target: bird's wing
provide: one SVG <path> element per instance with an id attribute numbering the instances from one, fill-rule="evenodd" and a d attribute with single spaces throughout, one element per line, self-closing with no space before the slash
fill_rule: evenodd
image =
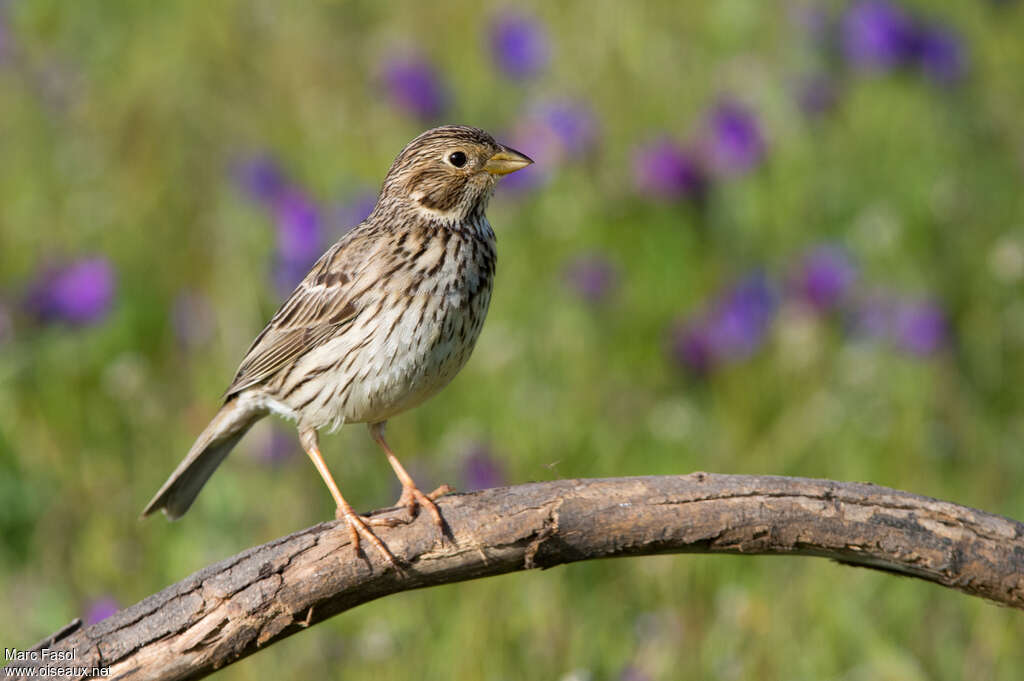
<path id="1" fill-rule="evenodd" d="M 343 239 L 324 254 L 271 319 L 249 348 L 230 386 L 224 394 L 228 398 L 251 386 L 264 382 L 308 352 L 337 335 L 344 326 L 354 318 L 360 309 L 361 288 L 358 284 L 368 253 L 357 240 Z"/>

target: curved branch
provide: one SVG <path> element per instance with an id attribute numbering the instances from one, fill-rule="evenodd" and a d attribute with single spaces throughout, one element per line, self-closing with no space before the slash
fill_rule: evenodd
<path id="1" fill-rule="evenodd" d="M 386 568 L 376 551 L 354 556 L 347 527 L 337 522 L 323 523 L 251 549 L 209 567 L 86 629 L 70 626 L 44 641 L 52 650 L 76 651 L 76 666 L 109 667 L 112 677 L 136 679 L 196 679 L 322 620 L 376 598 L 406 590 L 595 558 L 680 552 L 819 556 L 916 577 L 1024 610 L 1024 524 L 950 503 L 872 485 L 797 478 L 696 473 L 684 476 L 553 481 L 444 497 L 438 502 L 451 534 L 443 543 L 429 517 L 378 529 L 378 534 L 405 567 L 403 574 Z M 402 518 L 401 511 L 390 510 L 375 514 L 383 520 Z M 69 662 L 37 660 L 36 666 L 67 666 Z"/>

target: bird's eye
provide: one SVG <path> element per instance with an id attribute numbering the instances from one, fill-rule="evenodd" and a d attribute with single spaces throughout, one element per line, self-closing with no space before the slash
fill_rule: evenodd
<path id="1" fill-rule="evenodd" d="M 448 156 L 448 160 L 454 167 L 460 168 L 464 166 L 467 161 L 467 157 L 465 153 L 461 151 L 457 151 L 452 153 Z"/>

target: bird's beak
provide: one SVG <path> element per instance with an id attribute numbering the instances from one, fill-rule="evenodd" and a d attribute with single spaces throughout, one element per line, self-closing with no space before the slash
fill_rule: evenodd
<path id="1" fill-rule="evenodd" d="M 499 176 L 508 174 L 521 169 L 533 163 L 532 159 L 521 153 L 504 146 L 502 149 L 490 157 L 485 163 L 484 168 L 490 174 Z"/>

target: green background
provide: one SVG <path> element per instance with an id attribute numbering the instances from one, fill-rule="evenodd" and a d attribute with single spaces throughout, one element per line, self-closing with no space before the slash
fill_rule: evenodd
<path id="1" fill-rule="evenodd" d="M 138 521 L 138 513 L 206 424 L 246 347 L 281 300 L 267 276 L 275 242 L 272 220 L 239 191 L 229 172 L 238 154 L 263 150 L 279 158 L 291 177 L 324 204 L 381 180 L 396 151 L 426 126 L 391 108 L 374 75 L 389 55 L 413 45 L 436 65 L 453 94 L 449 120 L 504 131 L 539 97 L 569 95 L 590 104 L 600 125 L 600 147 L 586 159 L 558 166 L 549 183 L 525 194 L 499 194 L 488 213 L 499 237 L 499 268 L 491 311 L 473 358 L 451 386 L 425 405 L 391 421 L 390 442 L 424 487 L 459 480 L 461 457 L 474 442 L 488 443 L 509 481 L 691 472 L 761 473 L 869 481 L 1024 519 L 1024 314 L 1020 273 L 992 265 L 1024 250 L 1024 11 L 1018 2 L 915 3 L 917 10 L 955 26 L 967 44 L 971 71 L 960 85 L 944 90 L 908 73 L 848 78 L 836 111 L 814 122 L 800 116 L 791 83 L 820 60 L 793 17 L 793 3 L 741 0 L 647 3 L 537 3 L 532 10 L 551 38 L 551 63 L 537 79 L 512 83 L 495 70 L 485 44 L 493 9 L 476 3 L 72 2 L 7 2 L 7 25 L 18 59 L 0 64 L 0 292 L 12 305 L 47 258 L 102 253 L 115 264 L 119 291 L 110 316 L 88 329 L 34 325 L 17 315 L 0 356 L 0 646 L 28 646 L 108 595 L 125 607 L 218 559 L 333 516 L 333 502 L 301 454 L 271 466 L 258 456 L 277 424 L 259 424 L 220 470 L 182 522 Z M 816 679 L 1019 679 L 1024 665 L 1022 614 L 928 584 L 813 559 L 689 555 L 596 562 L 400 594 L 341 615 L 222 671 L 217 678 L 532 679 L 707 678 Z M 781 277 L 805 249 L 822 242 L 840 243 L 858 260 L 862 281 L 941 300 L 954 333 L 951 348 L 925 359 L 848 338 L 842 324 L 783 307 L 763 349 L 701 381 L 688 376 L 665 354 L 667 328 L 755 266 Z M 769 146 L 764 166 L 716 187 L 704 212 L 635 195 L 631 150 L 662 130 L 686 140 L 723 92 L 756 111 Z M 361 426 L 322 438 L 323 450 L 346 497 L 360 510 L 385 506 L 396 492 L 391 470 Z M 563 285 L 563 268 L 576 254 L 601 251 L 618 267 L 620 284 L 609 301 L 589 306 Z M 185 350 L 174 341 L 170 310 L 181 291 L 198 291 L 209 299 L 214 335 L 201 350 Z"/>

